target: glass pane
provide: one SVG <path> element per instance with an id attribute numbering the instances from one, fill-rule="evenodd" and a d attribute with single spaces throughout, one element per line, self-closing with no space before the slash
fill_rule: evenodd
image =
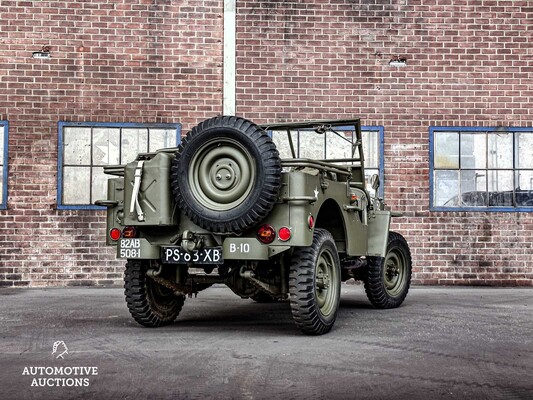
<path id="1" fill-rule="evenodd" d="M 435 168 L 459 168 L 459 134 L 456 132 L 435 132 L 434 139 L 434 162 Z"/>
<path id="2" fill-rule="evenodd" d="M 115 165 L 120 163 L 119 155 L 119 151 L 120 129 L 110 128 L 93 128 L 93 165 Z"/>
<path id="3" fill-rule="evenodd" d="M 107 182 L 110 176 L 104 174 L 102 167 L 94 167 L 92 171 L 92 198 L 90 203 L 93 204 L 95 200 L 107 199 Z"/>
<path id="4" fill-rule="evenodd" d="M 148 145 L 147 140 L 148 133 L 147 129 L 122 129 L 122 141 L 121 145 L 122 149 L 122 158 L 120 162 L 122 164 L 128 163 L 135 160 L 139 153 L 144 153 L 148 151 Z"/>
<path id="5" fill-rule="evenodd" d="M 2 202 L 3 198 L 3 192 L 4 188 L 3 181 L 3 175 L 4 167 L 2 166 L 0 166 L 0 203 Z"/>
<path id="6" fill-rule="evenodd" d="M 517 158 L 516 163 L 519 168 L 533 168 L 533 132 L 529 132 L 525 133 L 521 132 L 516 134 Z"/>
<path id="7" fill-rule="evenodd" d="M 513 178 L 513 171 L 491 170 L 493 171 L 488 171 L 488 175 L 487 179 L 488 183 L 489 199 L 489 206 L 506 206 L 508 207 L 513 206 L 513 189 L 514 185 Z"/>
<path id="8" fill-rule="evenodd" d="M 459 171 L 452 171 L 446 170 L 444 171 L 434 171 L 434 206 L 444 206 L 451 207 L 460 206 L 459 191 Z"/>
<path id="9" fill-rule="evenodd" d="M 533 171 L 517 171 L 516 174 L 517 179 L 516 180 L 516 190 L 533 190 Z"/>
<path id="10" fill-rule="evenodd" d="M 365 167 L 372 168 L 379 168 L 380 153 L 379 138 L 379 131 L 362 131 L 363 146 L 363 150 L 365 158 Z"/>
<path id="11" fill-rule="evenodd" d="M 282 159 L 292 158 L 292 154 L 291 154 L 288 136 L 286 131 L 272 131 L 272 139 Z M 296 154 L 297 156 L 298 139 L 297 132 L 291 132 L 292 139 Z"/>
<path id="12" fill-rule="evenodd" d="M 319 134 L 313 131 L 299 131 L 299 157 L 302 158 L 321 159 L 325 159 L 325 138 L 324 134 Z"/>
<path id="13" fill-rule="evenodd" d="M 91 128 L 65 127 L 64 130 L 64 165 L 90 165 L 91 161 Z"/>
<path id="14" fill-rule="evenodd" d="M 459 206 L 469 207 L 482 206 L 486 206 L 488 205 L 486 181 L 486 170 L 469 170 L 465 171 L 461 171 L 461 193 L 460 200 L 457 202 Z"/>
<path id="15" fill-rule="evenodd" d="M 461 136 L 461 168 L 486 168 L 486 134 L 484 133 L 479 134 L 463 133 Z"/>
<path id="16" fill-rule="evenodd" d="M 2 125 L 0 125 L 0 165 L 3 165 L 4 163 L 4 137 L 5 127 Z"/>
<path id="17" fill-rule="evenodd" d="M 370 186 L 369 181 L 370 177 L 375 174 L 379 174 L 379 170 L 377 169 L 369 169 L 365 168 L 365 186 L 371 197 L 375 197 L 376 193 L 374 189 Z M 383 185 L 383 182 L 381 182 L 381 185 Z"/>
<path id="18" fill-rule="evenodd" d="M 154 152 L 157 150 L 165 148 L 176 147 L 176 129 L 150 129 L 150 136 L 149 151 Z"/>
<path id="19" fill-rule="evenodd" d="M 503 131 L 501 132 L 492 132 L 488 134 L 488 168 L 493 168 L 497 169 L 502 168 L 513 168 L 513 134 L 508 132 Z"/>
<path id="20" fill-rule="evenodd" d="M 64 167 L 63 172 L 63 204 L 82 205 L 90 204 L 90 167 Z"/>
<path id="21" fill-rule="evenodd" d="M 332 132 L 325 133 L 326 137 L 326 159 L 350 158 L 352 150 L 352 132 L 347 132 L 339 131 L 340 136 Z"/>
<path id="22" fill-rule="evenodd" d="M 516 206 L 522 206 L 533 207 L 533 171 L 516 171 L 517 178 L 516 199 Z"/>

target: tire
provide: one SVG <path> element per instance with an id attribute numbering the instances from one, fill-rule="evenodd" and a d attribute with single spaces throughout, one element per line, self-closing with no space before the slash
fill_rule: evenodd
<path id="1" fill-rule="evenodd" d="M 340 290 L 341 280 L 340 261 L 334 239 L 328 231 L 323 229 L 315 229 L 311 246 L 296 249 L 291 259 L 289 278 L 289 284 L 290 304 L 294 321 L 300 330 L 306 334 L 313 335 L 320 335 L 329 332 L 333 326 L 336 318 L 340 300 Z"/>
<path id="2" fill-rule="evenodd" d="M 125 275 L 125 295 L 128 308 L 130 313 L 137 322 L 142 325 L 148 327 L 157 327 L 170 324 L 174 321 L 181 311 L 185 301 L 185 296 L 177 296 L 169 289 L 157 283 L 145 275 L 148 268 L 148 261 L 132 260 L 128 260 L 126 264 Z"/>
<path id="3" fill-rule="evenodd" d="M 381 257 L 368 257 L 367 274 L 364 280 L 365 291 L 369 300 L 376 308 L 383 309 L 389 309 L 399 307 L 403 302 L 407 295 L 410 286 L 412 271 L 412 264 L 411 255 L 408 244 L 402 235 L 391 231 L 388 238 L 387 253 L 385 258 Z"/>
<path id="4" fill-rule="evenodd" d="M 212 232 L 221 233 L 239 233 L 252 227 L 265 218 L 272 209 L 278 197 L 281 185 L 281 160 L 274 144 L 266 132 L 250 121 L 242 118 L 224 116 L 212 118 L 202 122 L 191 130 L 178 148 L 172 165 L 171 182 L 174 197 L 180 209 L 197 225 Z"/>

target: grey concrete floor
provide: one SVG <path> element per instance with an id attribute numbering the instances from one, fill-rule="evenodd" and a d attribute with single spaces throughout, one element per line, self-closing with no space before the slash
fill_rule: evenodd
<path id="1" fill-rule="evenodd" d="M 150 330 L 139 326 L 129 316 L 121 289 L 0 289 L 0 399 L 65 399 L 86 398 L 109 399 L 469 399 L 533 399 L 533 289 L 455 288 L 416 287 L 412 289 L 403 306 L 394 310 L 374 310 L 369 304 L 361 286 L 343 285 L 341 306 L 335 327 L 329 334 L 319 337 L 304 336 L 294 327 L 288 303 L 260 304 L 238 298 L 226 287 L 214 287 L 200 293 L 197 299 L 188 299 L 182 313 L 174 325 Z M 64 341 L 69 350 L 62 360 L 51 353 L 55 341 Z M 77 369 L 72 367 L 96 367 L 98 375 L 73 375 Z M 57 385 L 73 384 L 78 377 L 80 386 L 38 387 L 39 382 Z M 51 367 L 64 367 L 58 376 Z"/>

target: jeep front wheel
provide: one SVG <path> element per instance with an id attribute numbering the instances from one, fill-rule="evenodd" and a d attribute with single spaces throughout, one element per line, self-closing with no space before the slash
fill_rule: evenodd
<path id="1" fill-rule="evenodd" d="M 180 313 L 184 304 L 185 296 L 176 296 L 173 291 L 159 284 L 152 279 L 147 277 L 146 272 L 149 266 L 149 261 L 145 260 L 127 260 L 124 279 L 125 296 L 130 313 L 139 324 L 149 327 L 157 327 L 172 323 Z"/>
<path id="2" fill-rule="evenodd" d="M 289 283 L 290 302 L 293 318 L 296 324 L 304 333 L 312 335 L 321 335 L 330 331 L 336 319 L 340 298 L 341 275 L 340 270 L 340 262 L 334 239 L 328 231 L 323 229 L 315 229 L 311 246 L 297 249 L 292 256 L 290 268 Z"/>
<path id="3" fill-rule="evenodd" d="M 364 280 L 365 290 L 368 298 L 375 307 L 381 309 L 387 309 L 399 307 L 403 302 L 408 292 L 410 285 L 412 269 L 412 264 L 410 251 L 407 243 L 403 236 L 394 232 L 390 232 L 388 240 L 386 257 L 367 257 L 367 275 Z"/>

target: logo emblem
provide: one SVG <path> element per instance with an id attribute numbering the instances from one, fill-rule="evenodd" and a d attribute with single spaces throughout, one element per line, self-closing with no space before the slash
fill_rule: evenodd
<path id="1" fill-rule="evenodd" d="M 57 354 L 56 359 L 60 359 L 58 358 L 64 359 L 63 355 L 68 354 L 68 349 L 64 341 L 57 341 L 53 343 L 53 348 L 52 355 L 53 355 Z"/>

